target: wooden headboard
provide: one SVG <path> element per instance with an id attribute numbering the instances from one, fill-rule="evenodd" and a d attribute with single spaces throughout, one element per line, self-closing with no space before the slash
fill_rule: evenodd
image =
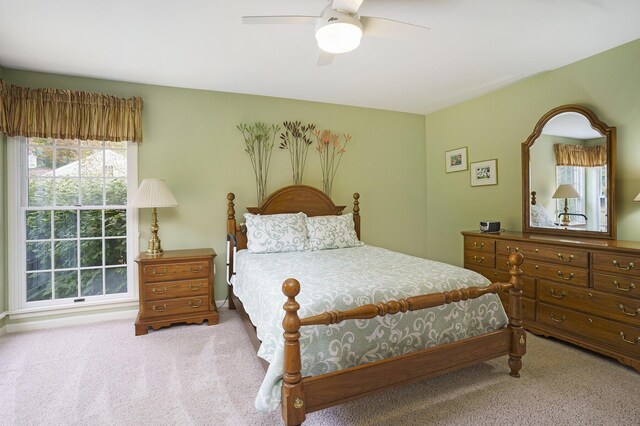
<path id="1" fill-rule="evenodd" d="M 313 187 L 305 185 L 292 185 L 280 189 L 274 192 L 265 199 L 260 207 L 248 207 L 247 212 L 255 214 L 271 214 L 294 213 L 303 212 L 308 216 L 341 215 L 345 207 L 335 205 L 331 199 L 321 191 Z M 230 193 L 226 196 L 228 201 L 227 222 L 227 231 L 229 235 L 235 236 L 235 248 L 238 250 L 246 248 L 247 241 L 245 227 L 237 224 L 235 217 L 234 193 Z M 354 193 L 353 215 L 356 234 L 360 237 L 359 193 Z"/>

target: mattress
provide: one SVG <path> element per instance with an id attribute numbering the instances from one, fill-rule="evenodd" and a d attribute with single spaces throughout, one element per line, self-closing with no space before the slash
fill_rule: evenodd
<path id="1" fill-rule="evenodd" d="M 261 344 L 257 355 L 271 363 L 255 401 L 256 408 L 261 411 L 274 411 L 280 403 L 280 390 L 283 372 L 283 336 L 282 321 L 284 314 L 282 306 L 286 299 L 282 292 L 282 282 L 289 278 L 297 278 L 302 288 L 296 299 L 301 306 L 298 314 L 302 318 L 318 314 L 328 310 L 347 310 L 361 305 L 474 286 L 486 286 L 490 281 L 475 272 L 447 264 L 415 257 L 372 246 L 364 246 L 331 250 L 282 253 L 256 254 L 243 249 L 236 254 L 234 293 L 241 300 L 257 331 Z M 328 326 L 301 327 L 301 342 L 302 376 L 319 375 L 498 330 L 507 325 L 508 319 L 497 295 L 489 294 L 476 299 L 422 310 L 366 320 L 354 320 Z"/>

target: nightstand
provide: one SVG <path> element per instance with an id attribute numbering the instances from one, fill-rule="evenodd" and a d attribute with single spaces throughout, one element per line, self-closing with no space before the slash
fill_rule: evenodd
<path id="1" fill-rule="evenodd" d="M 193 323 L 202 324 L 206 319 L 209 325 L 218 324 L 218 315 L 214 297 L 214 265 L 213 261 L 216 255 L 213 249 L 191 249 L 187 250 L 170 250 L 156 256 L 150 256 L 142 252 L 135 260 L 139 268 L 139 312 L 135 325 L 135 336 L 147 334 L 149 325 L 155 330 L 177 323 Z"/>

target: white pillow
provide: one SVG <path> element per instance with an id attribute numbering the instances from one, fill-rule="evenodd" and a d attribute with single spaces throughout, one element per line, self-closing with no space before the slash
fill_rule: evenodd
<path id="1" fill-rule="evenodd" d="M 310 250 L 317 250 L 341 248 L 360 246 L 364 244 L 357 238 L 352 212 L 344 215 L 306 217 L 305 220 Z"/>
<path id="2" fill-rule="evenodd" d="M 288 214 L 262 215 L 256 215 L 245 212 L 244 217 L 246 221 L 247 233 L 247 247 L 250 252 L 255 253 L 270 253 L 300 251 L 308 250 L 307 236 L 305 222 L 306 215 L 304 213 Z"/>

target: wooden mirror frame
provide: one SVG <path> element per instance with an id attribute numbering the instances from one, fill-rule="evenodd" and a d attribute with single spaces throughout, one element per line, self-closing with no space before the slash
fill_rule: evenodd
<path id="1" fill-rule="evenodd" d="M 546 113 L 537 123 L 533 132 L 522 145 L 522 210 L 523 214 L 522 223 L 522 230 L 526 233 L 535 233 L 579 237 L 584 237 L 606 239 L 616 239 L 616 231 L 615 199 L 616 155 L 616 127 L 610 127 L 600 120 L 595 113 L 584 106 L 572 104 L 557 107 Z M 535 227 L 530 226 L 530 214 L 531 196 L 529 164 L 530 160 L 530 148 L 542 133 L 544 126 L 553 118 L 560 114 L 570 112 L 580 114 L 587 118 L 591 126 L 602 134 L 606 141 L 607 151 L 607 232 L 573 230 Z"/>

